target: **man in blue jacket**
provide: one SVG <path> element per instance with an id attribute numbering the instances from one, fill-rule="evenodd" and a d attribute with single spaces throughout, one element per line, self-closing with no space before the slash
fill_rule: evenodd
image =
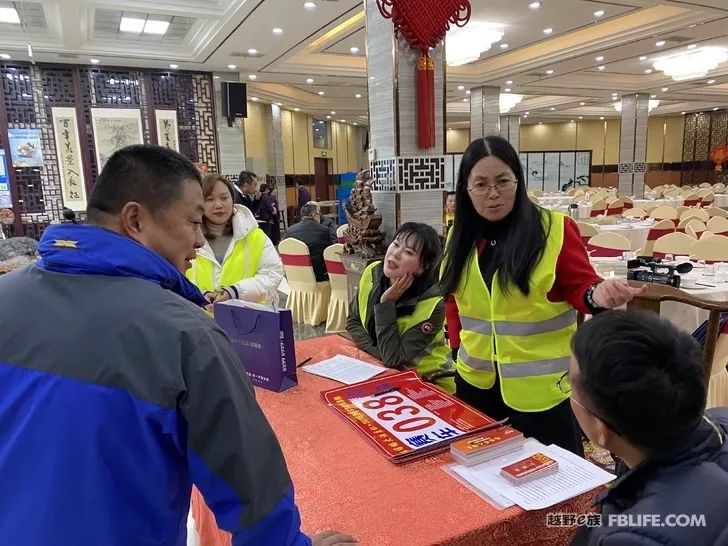
<path id="1" fill-rule="evenodd" d="M 705 411 L 706 398 L 701 349 L 692 337 L 655 314 L 610 311 L 598 315 L 580 327 L 573 341 L 573 359 L 567 376 L 558 383 L 565 390 L 570 382 L 572 409 L 583 430 L 594 443 L 607 449 L 619 458 L 623 469 L 614 483 L 597 498 L 602 514 L 601 526 L 581 529 L 573 544 L 595 546 L 728 545 L 728 407 Z"/>
<path id="2" fill-rule="evenodd" d="M 204 240 L 201 231 L 203 204 L 200 176 L 191 162 L 175 152 L 157 146 L 132 146 L 112 154 L 97 180 L 87 206 L 89 225 L 49 226 L 38 245 L 42 261 L 0 278 L 0 298 L 8 319 L 0 334 L 0 543 L 17 546 L 184 546 L 191 485 L 197 484 L 221 527 L 233 533 L 233 546 L 311 545 L 313 541 L 302 533 L 291 481 L 277 440 L 255 400 L 253 388 L 222 330 L 199 308 L 206 303 L 197 289 L 183 275 Z M 312 538 L 316 546 L 354 543 L 352 538 L 331 531 Z"/>

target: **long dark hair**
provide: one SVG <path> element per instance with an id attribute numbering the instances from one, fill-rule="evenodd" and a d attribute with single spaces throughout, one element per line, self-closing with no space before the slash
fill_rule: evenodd
<path id="1" fill-rule="evenodd" d="M 521 164 L 517 153 L 508 141 L 498 136 L 489 136 L 472 141 L 464 153 L 460 165 L 456 188 L 456 198 L 455 219 L 444 258 L 444 272 L 441 282 L 442 291 L 445 296 L 453 294 L 457 289 L 468 259 L 483 229 L 493 224 L 478 214 L 473 205 L 468 190 L 468 179 L 475 164 L 485 157 L 493 156 L 501 160 L 510 168 L 517 178 L 517 187 L 513 210 L 504 221 L 509 223 L 506 229 L 499 236 L 497 245 L 486 250 L 493 253 L 492 260 L 504 291 L 514 285 L 525 295 L 529 295 L 529 280 L 532 272 L 543 254 L 550 227 L 548 218 L 545 225 L 540 209 L 528 198 Z"/>
<path id="2" fill-rule="evenodd" d="M 436 281 L 436 276 L 441 258 L 441 246 L 440 239 L 435 229 L 425 223 L 405 222 L 396 232 L 393 240 L 398 238 L 401 242 L 406 243 L 413 248 L 420 251 L 420 262 L 423 272 L 414 278 L 413 283 L 403 296 L 403 300 L 418 296 L 430 288 Z"/>

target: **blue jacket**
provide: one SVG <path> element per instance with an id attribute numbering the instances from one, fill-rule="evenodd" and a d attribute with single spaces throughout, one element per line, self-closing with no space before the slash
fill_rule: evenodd
<path id="1" fill-rule="evenodd" d="M 277 440 L 255 400 L 248 378 L 224 334 L 200 308 L 201 293 L 165 260 L 135 242 L 105 230 L 88 226 L 48 227 L 39 246 L 42 261 L 0 278 L 0 297 L 7 320 L 0 332 L 0 545 L 21 546 L 184 546 L 191 485 L 196 483 L 215 515 L 219 526 L 233 533 L 233 545 L 311 545 L 311 540 L 302 534 L 291 481 Z"/>

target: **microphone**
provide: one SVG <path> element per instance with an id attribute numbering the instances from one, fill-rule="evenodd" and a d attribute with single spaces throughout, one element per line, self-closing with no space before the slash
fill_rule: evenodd
<path id="1" fill-rule="evenodd" d="M 684 274 L 688 273 L 693 270 L 693 266 L 691 263 L 685 262 L 687 263 L 683 263 L 676 266 L 675 269 L 677 273 Z"/>

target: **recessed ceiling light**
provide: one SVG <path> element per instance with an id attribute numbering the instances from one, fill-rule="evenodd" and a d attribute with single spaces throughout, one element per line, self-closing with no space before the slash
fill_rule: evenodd
<path id="1" fill-rule="evenodd" d="M 359 52 L 359 48 L 357 47 L 351 47 L 350 50 L 350 52 L 355 54 Z"/>
<path id="2" fill-rule="evenodd" d="M 513 84 L 513 81 L 512 80 L 508 80 L 505 82 L 508 86 L 509 85 Z"/>
<path id="3" fill-rule="evenodd" d="M 554 70 L 550 69 L 546 71 L 546 74 L 551 75 L 554 73 Z"/>
<path id="4" fill-rule="evenodd" d="M 326 116 L 327 119 L 331 119 L 331 116 L 329 115 Z"/>
<path id="5" fill-rule="evenodd" d="M 604 10 L 597 10 L 599 11 L 595 11 L 594 14 L 595 17 L 602 17 L 604 14 L 605 13 Z"/>
<path id="6" fill-rule="evenodd" d="M 583 116 L 579 116 L 578 119 L 583 119 Z"/>
<path id="7" fill-rule="evenodd" d="M 543 30 L 543 33 L 548 35 L 552 33 L 553 31 L 554 30 L 550 27 Z"/>
<path id="8" fill-rule="evenodd" d="M 663 40 L 659 40 L 661 41 L 657 41 L 655 44 L 657 47 L 661 47 L 665 45 L 666 42 Z"/>
<path id="9" fill-rule="evenodd" d="M 100 60 L 95 58 L 91 58 L 90 60 L 91 64 L 99 64 L 100 62 Z M 0 55 L 3 59 L 9 59 L 10 57 L 10 56 L 6 54 L 1 54 L 3 55 Z"/>
<path id="10" fill-rule="evenodd" d="M 718 107 L 714 107 L 713 110 L 716 111 L 720 109 Z"/>
<path id="11" fill-rule="evenodd" d="M 374 80 L 376 79 L 375 76 L 370 76 L 369 78 L 370 80 Z"/>
<path id="12" fill-rule="evenodd" d="M 229 68 L 227 69 L 234 70 L 236 69 L 236 65 L 232 64 L 230 64 L 226 66 Z"/>
<path id="13" fill-rule="evenodd" d="M 656 94 L 653 94 L 649 97 L 653 99 L 657 98 L 657 95 Z"/>
<path id="14" fill-rule="evenodd" d="M 462 101 L 464 102 L 468 102 L 469 99 L 465 98 L 463 98 Z"/>
<path id="15" fill-rule="evenodd" d="M 257 75 L 253 74 L 249 74 L 248 77 L 251 80 L 255 80 L 257 79 Z"/>
<path id="16" fill-rule="evenodd" d="M 279 35 L 283 33 L 283 29 L 276 27 L 277 28 L 273 28 L 272 31 L 273 33 Z"/>
<path id="17" fill-rule="evenodd" d="M 258 54 L 258 50 L 254 48 L 251 48 L 247 50 L 247 53 L 250 55 L 256 55 Z"/>
<path id="18" fill-rule="evenodd" d="M 325 92 L 323 91 L 319 91 L 318 94 L 320 96 L 324 96 L 325 94 Z"/>
<path id="19" fill-rule="evenodd" d="M 335 115 L 337 113 L 335 111 L 331 111 L 330 113 L 331 115 Z"/>
<path id="20" fill-rule="evenodd" d="M 275 104 L 280 107 L 284 106 L 283 105 L 282 103 L 278 102 L 275 103 Z"/>
<path id="21" fill-rule="evenodd" d="M 602 71 L 606 69 L 605 65 L 601 65 L 596 68 L 600 71 Z"/>
<path id="22" fill-rule="evenodd" d="M 509 92 L 511 92 L 511 88 L 505 88 L 504 91 L 508 93 Z"/>
<path id="23" fill-rule="evenodd" d="M 503 43 L 502 45 L 501 43 L 499 47 L 502 49 L 506 49 L 510 46 L 506 43 Z"/>
<path id="24" fill-rule="evenodd" d="M 538 122 L 539 125 L 542 125 L 542 122 Z"/>
<path id="25" fill-rule="evenodd" d="M 639 60 L 643 61 L 647 59 L 647 56 L 641 56 L 640 55 Z"/>
<path id="26" fill-rule="evenodd" d="M 144 26 L 143 32 L 146 34 L 164 35 L 169 27 L 170 23 L 169 21 L 147 20 Z"/>
<path id="27" fill-rule="evenodd" d="M 17 12 L 15 8 L 9 7 L 0 8 L 0 22 L 16 24 L 20 24 L 20 20 Z"/>
<path id="28" fill-rule="evenodd" d="M 144 28 L 145 23 L 145 19 L 141 19 L 126 17 L 122 17 L 119 28 L 120 32 L 141 33 Z"/>
<path id="29" fill-rule="evenodd" d="M 344 119 L 339 120 L 343 123 L 346 123 L 346 120 Z"/>
<path id="30" fill-rule="evenodd" d="M 316 6 L 317 5 L 313 2 L 309 1 L 303 4 L 306 9 L 314 9 Z"/>
<path id="31" fill-rule="evenodd" d="M 312 78 L 307 78 L 306 81 L 307 84 L 312 84 L 314 83 L 314 79 Z"/>
<path id="32" fill-rule="evenodd" d="M 173 69 L 177 69 L 178 67 L 178 65 L 176 64 L 171 64 L 170 63 L 169 68 Z"/>
<path id="33" fill-rule="evenodd" d="M 470 95 L 471 94 L 471 90 L 466 90 L 466 95 Z"/>
<path id="34" fill-rule="evenodd" d="M 647 74 L 651 74 L 652 73 L 652 69 L 646 69 L 643 71 Z"/>
<path id="35" fill-rule="evenodd" d="M 573 120 L 570 120 L 570 123 L 574 123 L 575 120 L 571 119 Z"/>
<path id="36" fill-rule="evenodd" d="M 319 124 L 324 124 L 324 122 L 325 121 L 319 120 Z"/>
<path id="37" fill-rule="evenodd" d="M 583 106 L 587 103 L 584 102 L 580 102 L 580 105 Z"/>
<path id="38" fill-rule="evenodd" d="M 461 91 L 465 89 L 465 86 L 464 85 L 460 85 L 456 87 L 458 88 L 457 89 Z"/>
<path id="39" fill-rule="evenodd" d="M 220 79 L 220 76 L 214 75 L 216 76 L 213 76 L 214 79 Z"/>
<path id="40" fill-rule="evenodd" d="M 529 8 L 532 9 L 538 9 L 540 6 L 540 2 L 533 2 L 529 4 Z"/>
<path id="41" fill-rule="evenodd" d="M 693 49 L 697 47 L 697 44 L 691 44 L 687 46 L 687 49 Z"/>
<path id="42" fill-rule="evenodd" d="M 664 87 L 662 88 L 661 89 L 662 92 L 666 92 L 670 89 L 668 87 Z"/>
<path id="43" fill-rule="evenodd" d="M 552 111 L 555 111 L 555 107 L 550 107 L 551 112 Z"/>
<path id="44" fill-rule="evenodd" d="M 355 98 L 362 98 L 362 95 L 358 93 L 356 95 L 355 93 Z"/>
<path id="45" fill-rule="evenodd" d="M 716 80 L 714 79 L 710 79 L 712 80 L 708 80 L 707 83 L 709 85 L 715 83 Z"/>
<path id="46" fill-rule="evenodd" d="M 353 126 L 354 124 L 355 126 L 359 124 L 357 122 L 353 122 Z"/>
<path id="47" fill-rule="evenodd" d="M 256 97 L 251 97 L 251 99 L 253 102 L 257 102 L 259 99 Z"/>
<path id="48" fill-rule="evenodd" d="M 604 117 L 602 116 L 600 116 L 600 120 L 604 120 Z"/>
<path id="49" fill-rule="evenodd" d="M 598 62 L 600 62 L 604 60 L 604 57 L 602 56 L 598 56 L 594 59 Z"/>

